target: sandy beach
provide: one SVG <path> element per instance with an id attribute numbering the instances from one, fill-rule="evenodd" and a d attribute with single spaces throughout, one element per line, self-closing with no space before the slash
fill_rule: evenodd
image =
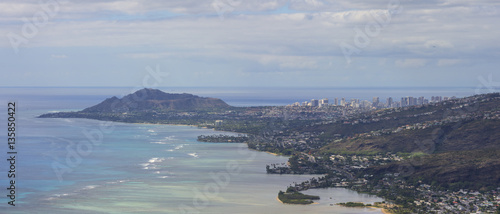
<path id="1" fill-rule="evenodd" d="M 278 154 L 266 151 L 266 153 L 276 156 L 281 156 Z"/>

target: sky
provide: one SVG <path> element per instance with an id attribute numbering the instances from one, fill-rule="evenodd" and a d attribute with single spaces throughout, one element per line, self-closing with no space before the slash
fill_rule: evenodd
<path id="1" fill-rule="evenodd" d="M 0 2 L 0 86 L 109 87 L 197 87 L 390 87 L 475 87 L 487 81 L 500 86 L 500 1 L 491 0 L 270 0 L 75 0 L 18 0 Z"/>

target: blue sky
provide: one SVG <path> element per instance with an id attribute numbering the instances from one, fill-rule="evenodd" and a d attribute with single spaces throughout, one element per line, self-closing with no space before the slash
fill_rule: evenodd
<path id="1" fill-rule="evenodd" d="M 351 0 L 251 0 L 129 0 L 125 1 L 97 0 L 80 1 L 72 0 L 19 0 L 0 3 L 0 57 L 1 73 L 0 86 L 144 86 L 144 80 L 159 87 L 227 86 L 288 87 L 382 87 L 421 86 L 425 87 L 454 86 L 476 87 L 485 78 L 500 83 L 500 30 L 497 25 L 500 20 L 500 1 L 470 0 L 373 0 L 369 1 Z M 152 72 L 162 77 L 151 79 Z"/>

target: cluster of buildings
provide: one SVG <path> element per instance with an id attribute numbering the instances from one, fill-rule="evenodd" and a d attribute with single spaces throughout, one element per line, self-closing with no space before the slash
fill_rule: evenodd
<path id="1" fill-rule="evenodd" d="M 498 212 L 498 204 L 500 204 L 500 187 L 494 190 L 483 192 L 465 190 L 461 189 L 460 191 L 433 191 L 430 185 L 422 184 L 417 189 L 421 195 L 420 196 L 421 200 L 415 200 L 413 203 L 421 209 L 419 210 L 424 210 L 436 213 L 493 213 Z"/>
<path id="2" fill-rule="evenodd" d="M 455 99 L 457 98 L 455 96 L 451 97 L 436 96 L 432 96 L 430 100 L 422 96 L 420 97 L 415 97 L 410 96 L 406 97 L 402 97 L 399 102 L 391 97 L 387 98 L 385 103 L 380 101 L 380 97 L 373 97 L 372 102 L 365 100 L 355 99 L 351 99 L 348 101 L 344 98 L 334 98 L 334 103 L 329 103 L 328 98 L 320 99 L 312 99 L 311 101 L 297 102 L 290 105 L 295 107 L 302 106 L 315 107 L 336 106 L 340 106 L 358 108 L 394 108 L 421 105 Z"/>
<path id="3" fill-rule="evenodd" d="M 329 105 L 329 101 L 328 98 L 323 98 L 325 99 L 316 100 L 318 99 L 313 99 L 309 102 L 307 101 L 302 102 L 302 103 L 297 102 L 291 105 L 292 106 L 301 106 L 318 107 L 324 107 Z M 337 103 L 337 98 L 335 98 L 335 103 Z"/>

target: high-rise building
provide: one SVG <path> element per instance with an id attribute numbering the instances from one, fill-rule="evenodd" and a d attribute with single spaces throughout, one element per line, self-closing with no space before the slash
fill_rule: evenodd
<path id="1" fill-rule="evenodd" d="M 410 106 L 418 105 L 417 104 L 417 99 L 413 97 L 408 97 L 408 101 L 407 105 Z"/>
<path id="2" fill-rule="evenodd" d="M 328 98 L 323 98 L 325 99 L 321 99 L 319 102 L 319 107 L 321 107 L 328 106 L 329 102 Z"/>
<path id="3" fill-rule="evenodd" d="M 312 107 L 316 107 L 319 106 L 319 101 L 315 99 L 312 99 L 310 103 Z"/>
<path id="4" fill-rule="evenodd" d="M 441 102 L 442 101 L 442 97 L 440 96 L 432 96 L 431 98 L 431 102 Z"/>
<path id="5" fill-rule="evenodd" d="M 393 107 L 397 108 L 402 107 L 402 106 L 401 102 L 394 102 L 393 105 Z"/>
<path id="6" fill-rule="evenodd" d="M 379 97 L 373 97 L 372 107 L 373 106 L 374 107 L 378 107 L 380 102 Z"/>
<path id="7" fill-rule="evenodd" d="M 334 98 L 334 105 L 337 106 L 338 104 L 338 98 Z"/>
<path id="8" fill-rule="evenodd" d="M 386 106 L 389 108 L 393 107 L 393 101 L 392 97 L 389 97 L 388 99 L 387 97 Z"/>
<path id="9" fill-rule="evenodd" d="M 340 106 L 341 105 L 342 106 L 346 106 L 347 104 L 345 98 L 341 98 Z"/>
<path id="10" fill-rule="evenodd" d="M 424 103 L 425 98 L 422 96 L 418 98 L 417 105 L 423 105 Z"/>

